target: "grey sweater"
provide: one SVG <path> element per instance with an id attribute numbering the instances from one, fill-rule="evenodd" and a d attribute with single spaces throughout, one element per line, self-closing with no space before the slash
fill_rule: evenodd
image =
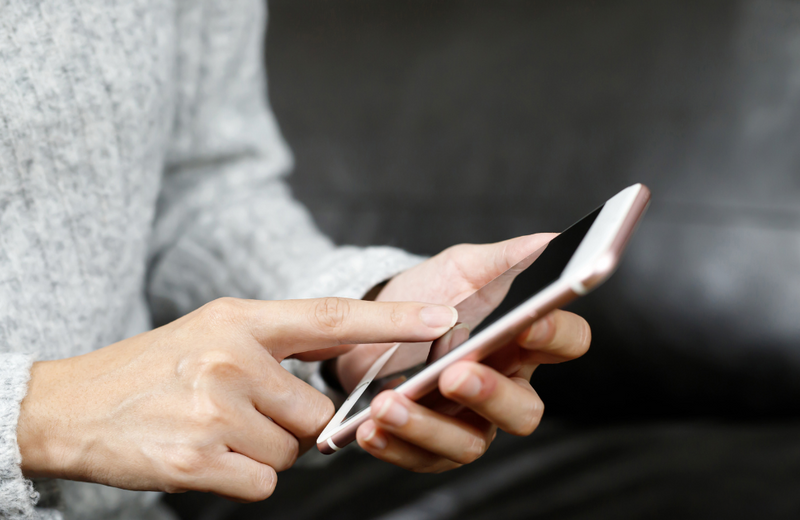
<path id="1" fill-rule="evenodd" d="M 416 257 L 388 248 L 337 248 L 316 230 L 307 212 L 293 200 L 283 180 L 293 161 L 266 103 L 262 56 L 265 7 L 262 0 L 0 0 L 0 333 L 0 518 L 168 518 L 154 502 L 158 494 L 129 492 L 86 483 L 43 481 L 33 484 L 21 477 L 16 425 L 32 361 L 83 354 L 138 333 L 172 319 L 220 296 L 277 299 L 335 295 L 359 297 L 370 287 L 419 261 Z M 297 364 L 295 372 L 314 372 Z"/>

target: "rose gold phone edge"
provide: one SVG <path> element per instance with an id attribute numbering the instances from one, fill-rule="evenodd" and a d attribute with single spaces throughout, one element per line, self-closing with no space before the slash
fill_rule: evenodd
<path id="1" fill-rule="evenodd" d="M 618 265 L 623 252 L 650 200 L 650 191 L 646 186 L 639 184 L 640 189 L 620 226 L 613 240 L 607 249 L 595 263 L 595 269 L 583 276 L 581 280 L 567 287 L 558 287 L 556 282 L 510 312 L 483 332 L 483 338 L 456 355 L 448 356 L 434 363 L 394 390 L 416 401 L 437 387 L 439 376 L 446 367 L 459 360 L 479 361 L 510 342 L 537 319 L 585 294 L 600 284 L 612 274 Z M 355 440 L 357 428 L 369 418 L 370 406 L 345 421 L 341 429 L 323 438 L 324 432 L 317 441 L 317 449 L 324 454 L 331 454 Z"/>

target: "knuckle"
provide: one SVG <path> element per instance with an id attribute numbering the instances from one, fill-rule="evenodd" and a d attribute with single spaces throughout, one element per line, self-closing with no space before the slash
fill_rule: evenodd
<path id="1" fill-rule="evenodd" d="M 238 303 L 236 299 L 228 297 L 223 297 L 210 302 L 201 307 L 201 311 L 205 319 L 213 321 L 227 320 L 236 313 L 238 307 Z"/>
<path id="2" fill-rule="evenodd" d="M 459 259 L 471 257 L 477 247 L 475 244 L 462 243 L 462 244 L 453 245 L 443 250 L 437 257 L 442 259 L 444 272 L 463 273 L 463 268 Z"/>
<path id="3" fill-rule="evenodd" d="M 198 432 L 207 432 L 215 430 L 227 424 L 227 415 L 224 409 L 219 406 L 214 400 L 208 397 L 196 397 L 194 401 L 192 409 L 192 423 L 196 428 Z"/>
<path id="4" fill-rule="evenodd" d="M 524 415 L 522 421 L 514 424 L 507 432 L 519 436 L 527 436 L 532 434 L 536 430 L 540 423 L 543 411 L 543 406 L 539 405 L 534 408 Z"/>
<path id="5" fill-rule="evenodd" d="M 479 436 L 471 438 L 468 444 L 465 448 L 453 461 L 459 464 L 468 464 L 473 462 L 482 456 L 487 451 L 489 444 L 489 440 Z"/>
<path id="6" fill-rule="evenodd" d="M 277 378 L 270 379 L 269 384 L 269 392 L 270 400 L 278 406 L 285 405 L 291 405 L 297 398 L 297 390 L 289 383 L 291 382 L 277 376 Z"/>
<path id="7" fill-rule="evenodd" d="M 393 325 L 398 328 L 402 326 L 405 320 L 405 315 L 396 305 L 392 307 L 389 317 L 390 320 Z"/>
<path id="8" fill-rule="evenodd" d="M 351 312 L 350 303 L 347 299 L 335 297 L 320 298 L 313 307 L 312 319 L 315 326 L 324 333 L 336 337 L 346 322 Z"/>
<path id="9" fill-rule="evenodd" d="M 207 465 L 206 459 L 200 452 L 193 448 L 188 446 L 173 446 L 168 452 L 164 454 L 164 462 L 166 467 L 165 490 L 170 493 L 182 492 L 193 488 L 192 483 Z"/>
<path id="10" fill-rule="evenodd" d="M 326 396 L 303 382 L 295 380 L 287 380 L 275 379 L 270 384 L 270 399 L 277 406 L 287 409 L 298 410 L 298 413 L 293 414 L 291 432 L 297 437 L 303 439 L 317 436 L 324 428 L 333 416 L 335 412 L 335 407 L 332 401 Z"/>
<path id="11" fill-rule="evenodd" d="M 277 483 L 277 474 L 273 469 L 265 465 L 260 465 L 251 475 L 251 487 L 246 500 L 254 502 L 266 500 L 273 494 Z"/>
<path id="12" fill-rule="evenodd" d="M 443 250 L 441 254 L 449 259 L 457 259 L 466 255 L 472 252 L 478 247 L 474 244 L 466 243 L 461 243 L 459 244 L 453 245 Z"/>
<path id="13" fill-rule="evenodd" d="M 235 354 L 231 350 L 215 348 L 203 351 L 197 354 L 192 365 L 192 374 L 194 381 L 198 382 L 202 380 L 215 380 L 226 379 L 232 377 L 241 377 L 243 370 Z"/>
<path id="14" fill-rule="evenodd" d="M 275 471 L 284 471 L 293 466 L 299 456 L 299 443 L 298 439 L 290 435 L 286 435 L 281 447 L 279 448 L 280 452 L 279 460 L 274 467 Z"/>
<path id="15" fill-rule="evenodd" d="M 335 412 L 335 407 L 332 401 L 324 395 L 316 391 L 312 391 L 314 392 L 310 398 L 307 407 L 308 413 L 304 415 L 298 426 L 300 430 L 297 434 L 302 438 L 308 438 L 318 436 L 333 416 Z"/>
<path id="16" fill-rule="evenodd" d="M 230 350 L 222 348 L 211 348 L 198 353 L 196 360 L 198 370 L 215 370 L 219 368 L 225 368 L 238 365 L 235 355 Z"/>
<path id="17" fill-rule="evenodd" d="M 318 399 L 319 402 L 317 407 L 319 411 L 317 414 L 318 419 L 314 429 L 314 435 L 320 433 L 332 418 L 335 413 L 335 406 L 330 398 L 321 394 Z"/>

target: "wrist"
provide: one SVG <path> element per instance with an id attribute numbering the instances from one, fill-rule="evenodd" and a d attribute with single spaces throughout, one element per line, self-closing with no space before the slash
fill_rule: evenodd
<path id="1" fill-rule="evenodd" d="M 17 441 L 21 456 L 21 469 L 24 476 L 28 478 L 42 477 L 57 478 L 66 475 L 65 468 L 61 467 L 64 459 L 57 454 L 63 452 L 58 418 L 52 412 L 55 407 L 51 401 L 58 395 L 57 384 L 55 380 L 56 365 L 59 361 L 43 361 L 33 363 L 27 393 L 21 404 L 17 432 Z M 60 412 L 67 414 L 67 409 Z"/>

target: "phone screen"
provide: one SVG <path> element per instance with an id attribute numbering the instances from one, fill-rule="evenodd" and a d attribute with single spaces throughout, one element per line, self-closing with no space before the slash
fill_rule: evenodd
<path id="1" fill-rule="evenodd" d="M 371 381 L 364 381 L 353 392 L 359 392 L 365 384 L 367 387 L 346 415 L 345 421 L 367 408 L 374 397 L 383 390 L 396 388 L 434 362 L 451 352 L 473 335 L 479 332 L 554 282 L 558 280 L 601 211 L 601 206 L 552 240 L 548 244 L 509 269 L 455 306 L 459 315 L 459 321 L 450 331 L 434 342 L 420 343 L 405 343 L 394 345 L 382 356 L 370 370 L 377 372 Z"/>

